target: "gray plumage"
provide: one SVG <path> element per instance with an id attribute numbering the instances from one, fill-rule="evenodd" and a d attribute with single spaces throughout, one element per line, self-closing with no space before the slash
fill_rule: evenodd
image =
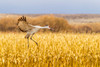
<path id="1" fill-rule="evenodd" d="M 45 27 L 38 26 L 34 26 L 28 23 L 26 19 L 27 18 L 23 16 L 19 18 L 17 24 L 18 28 L 23 32 L 27 32 L 27 35 L 24 37 L 27 38 L 28 46 L 29 48 L 29 37 L 31 38 L 30 39 L 36 43 L 38 46 L 38 43 L 32 39 L 32 37 L 36 32 L 38 32 L 39 29 L 43 29 L 47 28 L 48 29 L 52 29 L 48 26 L 43 26 Z M 30 36 L 31 36 L 31 37 L 30 37 Z"/>

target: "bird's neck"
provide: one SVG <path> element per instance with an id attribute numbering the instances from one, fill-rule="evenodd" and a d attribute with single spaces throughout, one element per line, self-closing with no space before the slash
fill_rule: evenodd
<path id="1" fill-rule="evenodd" d="M 42 28 L 49 28 L 46 26 L 40 28 L 44 29 Z"/>
<path id="2" fill-rule="evenodd" d="M 49 28 L 46 26 L 43 27 L 39 26 L 35 26 L 33 27 L 44 29 L 45 28 Z"/>

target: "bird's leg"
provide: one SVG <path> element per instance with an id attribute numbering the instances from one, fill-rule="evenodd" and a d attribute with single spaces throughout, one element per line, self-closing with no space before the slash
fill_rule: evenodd
<path id="1" fill-rule="evenodd" d="M 35 42 L 38 47 L 38 43 L 32 39 L 32 37 L 34 34 L 34 32 L 30 38 L 31 40 Z"/>
<path id="2" fill-rule="evenodd" d="M 31 35 L 28 34 L 24 37 L 27 38 L 28 47 L 29 49 L 29 36 Z"/>
<path id="3" fill-rule="evenodd" d="M 29 49 L 29 38 L 27 38 L 28 47 Z"/>

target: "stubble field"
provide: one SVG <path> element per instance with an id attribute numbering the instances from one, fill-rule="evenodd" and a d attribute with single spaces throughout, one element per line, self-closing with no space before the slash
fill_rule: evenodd
<path id="1" fill-rule="evenodd" d="M 37 46 L 34 42 L 30 40 L 30 45 L 28 49 L 27 44 L 27 40 L 24 38 L 25 34 L 23 33 L 0 33 L 0 67 L 100 67 L 100 34 L 82 34 L 76 33 L 78 34 L 68 33 L 38 33 L 33 36 L 33 39 L 38 42 L 39 45 Z"/>

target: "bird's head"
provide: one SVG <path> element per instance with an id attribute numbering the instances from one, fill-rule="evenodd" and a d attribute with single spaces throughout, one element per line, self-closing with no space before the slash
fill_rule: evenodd
<path id="1" fill-rule="evenodd" d="M 55 30 L 48 25 L 44 26 L 48 29 L 50 29 L 51 31 Z"/>

